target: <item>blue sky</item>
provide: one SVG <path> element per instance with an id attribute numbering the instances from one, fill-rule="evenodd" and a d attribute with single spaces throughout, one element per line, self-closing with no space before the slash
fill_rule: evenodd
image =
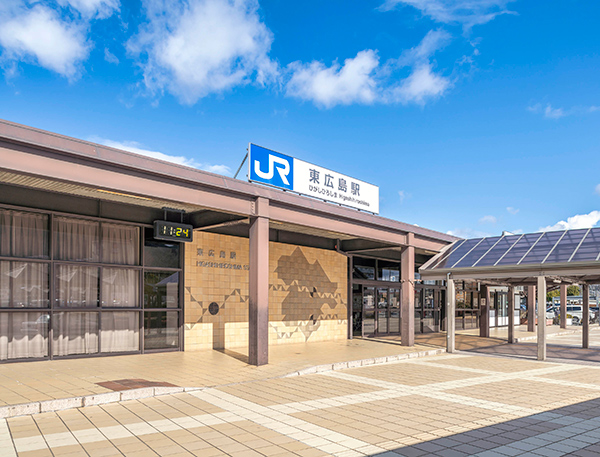
<path id="1" fill-rule="evenodd" d="M 47 1 L 3 0 L 0 4 L 0 118 L 80 138 L 156 156 L 231 176 L 244 156 L 249 141 L 380 186 L 380 215 L 462 236 L 594 226 L 600 221 L 600 34 L 598 28 L 600 1 L 420 0 L 324 1 L 246 0 L 65 0 Z"/>

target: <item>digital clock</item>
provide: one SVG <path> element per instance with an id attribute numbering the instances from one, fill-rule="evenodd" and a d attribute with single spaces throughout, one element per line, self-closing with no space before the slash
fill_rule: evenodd
<path id="1" fill-rule="evenodd" d="M 156 220 L 158 221 L 154 221 L 154 239 L 182 242 L 191 242 L 193 239 L 193 226 L 185 224 Z"/>

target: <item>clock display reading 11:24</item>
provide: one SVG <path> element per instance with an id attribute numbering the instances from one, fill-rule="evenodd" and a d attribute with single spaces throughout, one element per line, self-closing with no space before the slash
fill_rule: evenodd
<path id="1" fill-rule="evenodd" d="M 182 242 L 191 242 L 193 239 L 193 226 L 191 225 L 158 220 L 154 222 L 154 239 Z"/>

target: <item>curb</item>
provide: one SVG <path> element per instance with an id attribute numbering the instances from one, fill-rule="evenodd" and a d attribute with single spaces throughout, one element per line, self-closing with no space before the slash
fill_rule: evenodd
<path id="1" fill-rule="evenodd" d="M 426 351 L 422 351 L 390 356 L 364 359 L 346 362 L 340 362 L 310 367 L 290 373 L 280 377 L 283 378 L 312 374 L 330 371 L 342 370 L 352 368 L 371 365 L 391 363 L 406 359 L 426 357 L 446 353 L 446 349 L 439 348 Z"/>
<path id="2" fill-rule="evenodd" d="M 204 387 L 147 387 L 122 391 L 112 392 L 83 396 L 34 402 L 0 407 L 0 419 L 6 419 L 20 416 L 37 414 L 90 406 L 95 406 L 122 401 L 142 399 L 158 396 L 202 390 L 219 386 L 208 386 Z M 424 357 L 446 353 L 445 349 L 430 350 L 383 357 L 372 358 L 314 366 L 274 378 L 285 378 L 304 375 L 371 365 L 391 363 L 407 359 Z"/>
<path id="3" fill-rule="evenodd" d="M 19 416 L 36 414 L 89 406 L 94 406 L 128 400 L 147 398 L 156 396 L 200 390 L 200 388 L 162 387 L 146 387 L 144 388 L 134 389 L 118 392 L 110 392 L 92 395 L 42 401 L 14 405 L 0 406 L 0 419 L 5 419 Z"/>

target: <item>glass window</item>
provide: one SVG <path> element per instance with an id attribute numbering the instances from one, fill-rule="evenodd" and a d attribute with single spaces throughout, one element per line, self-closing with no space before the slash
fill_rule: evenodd
<path id="1" fill-rule="evenodd" d="M 102 274 L 102 306 L 107 307 L 140 307 L 138 298 L 139 292 L 139 284 L 140 272 L 136 270 L 117 268 L 104 268 Z"/>
<path id="2" fill-rule="evenodd" d="M 28 308 L 45 307 L 49 307 L 49 280 L 48 265 L 44 263 L 11 262 L 4 261 L 0 263 L 0 307 Z"/>
<path id="3" fill-rule="evenodd" d="M 101 322 L 101 353 L 139 351 L 139 313 L 135 312 L 105 312 L 102 313 Z"/>
<path id="4" fill-rule="evenodd" d="M 102 263 L 129 265 L 139 265 L 139 228 L 131 226 L 103 223 L 102 226 Z"/>
<path id="5" fill-rule="evenodd" d="M 373 259 L 369 259 L 365 258 L 355 257 L 353 261 L 353 277 L 356 279 L 375 280 L 375 269 L 376 261 Z"/>
<path id="6" fill-rule="evenodd" d="M 48 216 L 43 214 L 32 213 L 17 211 L 0 210 L 0 255 L 5 256 L 33 258 L 48 258 Z"/>
<path id="7" fill-rule="evenodd" d="M 99 223 L 91 221 L 61 217 L 54 217 L 54 234 L 53 238 L 54 242 L 53 250 L 55 259 L 64 260 L 94 262 L 99 262 Z"/>
<path id="8" fill-rule="evenodd" d="M 153 240 L 153 230 L 148 227 L 145 231 L 144 256 L 144 266 L 156 267 L 179 268 L 180 266 L 180 243 L 157 240 Z"/>
<path id="9" fill-rule="evenodd" d="M 400 282 L 400 267 L 399 263 L 395 262 L 390 262 L 382 260 L 378 260 L 378 275 L 377 279 L 383 281 L 387 281 Z"/>
<path id="10" fill-rule="evenodd" d="M 48 356 L 48 329 L 49 315 L 45 313 L 25 312 L 9 312 L 7 313 L 0 313 L 0 360 L 4 360 L 28 358 L 39 358 Z"/>
<path id="11" fill-rule="evenodd" d="M 144 312 L 144 349 L 155 349 L 176 348 L 180 344 L 178 343 L 179 333 L 178 312 L 154 311 L 149 312 Z"/>
<path id="12" fill-rule="evenodd" d="M 179 308 L 179 272 L 144 272 L 144 306 L 147 308 Z"/>
<path id="13" fill-rule="evenodd" d="M 0 209 L 0 255 L 14 257 L 26 257 L 38 259 L 48 259 L 48 217 L 44 214 L 28 213 L 20 211 L 9 211 Z"/>
<path id="14" fill-rule="evenodd" d="M 58 356 L 62 356 L 78 354 L 92 354 L 98 352 L 98 313 L 84 312 L 62 312 L 58 313 L 54 313 L 52 318 L 53 338 L 53 355 Z"/>
<path id="15" fill-rule="evenodd" d="M 91 267 L 75 265 L 56 265 L 56 306 L 60 307 L 81 308 L 98 306 L 99 270 L 97 267 Z"/>

